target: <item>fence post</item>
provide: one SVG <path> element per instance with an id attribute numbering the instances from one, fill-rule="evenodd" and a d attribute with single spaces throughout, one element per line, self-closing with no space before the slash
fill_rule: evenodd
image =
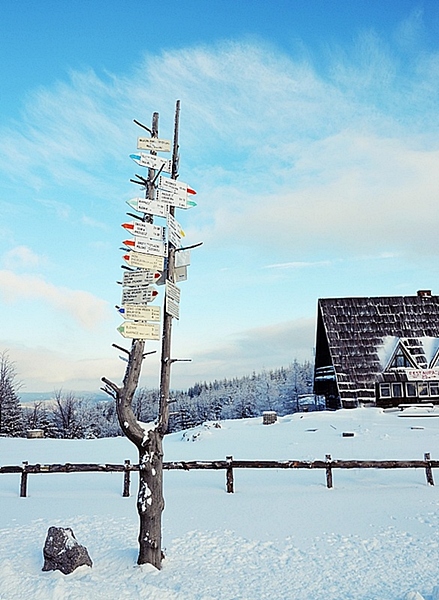
<path id="1" fill-rule="evenodd" d="M 434 486 L 434 482 L 431 464 L 430 461 L 430 453 L 425 453 L 424 455 L 424 459 L 427 463 L 425 468 L 426 474 L 427 483 L 430 485 Z"/>
<path id="2" fill-rule="evenodd" d="M 125 460 L 124 463 L 124 476 L 123 493 L 123 497 L 129 497 L 130 495 L 130 473 L 131 475 L 130 466 L 130 460 Z"/>
<path id="3" fill-rule="evenodd" d="M 330 454 L 325 454 L 325 458 L 328 464 L 326 466 L 326 480 L 327 488 L 332 488 L 333 486 L 331 462 L 332 459 Z"/>
<path id="4" fill-rule="evenodd" d="M 26 497 L 27 495 L 27 480 L 28 476 L 27 469 L 28 461 L 23 461 L 22 466 L 22 470 L 20 488 L 20 497 Z"/>
<path id="5" fill-rule="evenodd" d="M 226 456 L 227 463 L 226 472 L 226 487 L 227 493 L 234 493 L 234 479 L 232 463 L 233 461 L 233 456 Z"/>

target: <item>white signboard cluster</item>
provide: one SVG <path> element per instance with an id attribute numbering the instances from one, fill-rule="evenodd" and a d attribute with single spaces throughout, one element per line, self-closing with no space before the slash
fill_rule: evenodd
<path id="1" fill-rule="evenodd" d="M 180 250 L 185 233 L 173 213 L 176 208 L 187 209 L 197 205 L 189 198 L 196 192 L 187 185 L 169 176 L 172 171 L 172 160 L 157 156 L 156 152 L 170 152 L 172 142 L 153 137 L 147 138 L 139 137 L 137 141 L 137 149 L 151 152 L 139 152 L 129 156 L 140 166 L 157 171 L 153 198 L 136 197 L 126 201 L 131 209 L 144 214 L 138 216 L 134 221 L 121 224 L 124 230 L 132 236 L 123 241 L 126 251 L 122 258 L 128 266 L 123 275 L 122 306 L 117 309 L 125 321 L 117 328 L 121 335 L 130 339 L 160 340 L 160 326 L 161 312 L 159 307 L 149 305 L 160 295 L 155 286 L 165 282 L 165 296 L 164 309 L 166 313 L 179 320 L 180 290 L 176 284 L 187 279 L 187 267 L 190 263 L 190 250 Z M 175 259 L 175 267 L 172 273 L 167 273 L 167 260 L 169 245 L 176 248 Z M 146 215 L 166 219 L 166 225 L 153 223 Z"/>

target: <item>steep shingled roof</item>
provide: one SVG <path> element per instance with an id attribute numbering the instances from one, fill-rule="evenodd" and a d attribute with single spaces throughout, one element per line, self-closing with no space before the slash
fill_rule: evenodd
<path id="1" fill-rule="evenodd" d="M 320 367 L 333 366 L 341 400 L 375 398 L 375 383 L 379 375 L 383 370 L 383 354 L 390 337 L 416 339 L 439 338 L 439 296 L 423 296 L 321 299 L 318 302 L 318 311 L 316 349 L 316 370 Z M 416 345 L 420 362 L 422 351 L 422 341 Z"/>

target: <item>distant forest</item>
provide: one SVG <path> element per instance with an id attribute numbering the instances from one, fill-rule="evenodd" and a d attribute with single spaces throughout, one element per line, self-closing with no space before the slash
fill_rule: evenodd
<path id="1" fill-rule="evenodd" d="M 300 410 L 302 396 L 312 393 L 313 363 L 294 361 L 290 366 L 237 378 L 198 383 L 186 391 L 172 391 L 171 396 L 169 432 L 190 428 L 206 421 L 215 421 L 253 417 L 261 415 L 263 411 L 272 410 L 281 415 L 290 414 Z M 73 393 L 60 390 L 55 392 L 51 400 L 20 406 L 19 398 L 9 398 L 3 409 L 0 421 L 0 435 L 25 436 L 28 429 L 43 429 L 46 437 L 74 439 L 109 437 L 122 435 L 119 425 L 114 400 L 94 402 Z M 159 390 L 140 388 L 136 394 L 133 404 L 134 415 L 140 422 L 151 422 L 157 417 Z"/>

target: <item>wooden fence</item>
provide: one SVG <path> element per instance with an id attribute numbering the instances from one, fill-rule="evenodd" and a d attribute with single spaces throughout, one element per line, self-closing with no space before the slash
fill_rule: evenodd
<path id="1" fill-rule="evenodd" d="M 439 468 L 439 461 L 431 460 L 430 453 L 424 453 L 424 460 L 399 461 L 395 460 L 332 460 L 331 455 L 326 455 L 325 460 L 306 461 L 292 460 L 281 461 L 267 460 L 263 461 L 253 460 L 234 460 L 232 456 L 227 456 L 226 460 L 210 461 L 185 461 L 163 462 L 163 470 L 226 470 L 226 493 L 234 493 L 234 469 L 306 469 L 310 470 L 323 469 L 326 473 L 326 488 L 333 488 L 333 469 L 424 469 L 427 483 L 433 486 L 434 482 L 432 468 Z M 127 498 L 130 494 L 131 471 L 139 471 L 139 464 L 131 464 L 129 460 L 125 460 L 124 464 L 98 464 L 78 463 L 50 464 L 46 465 L 23 462 L 21 466 L 0 466 L 0 473 L 16 473 L 21 474 L 20 485 L 20 497 L 27 497 L 28 474 L 67 473 L 106 472 L 123 472 L 124 476 L 122 495 Z"/>

